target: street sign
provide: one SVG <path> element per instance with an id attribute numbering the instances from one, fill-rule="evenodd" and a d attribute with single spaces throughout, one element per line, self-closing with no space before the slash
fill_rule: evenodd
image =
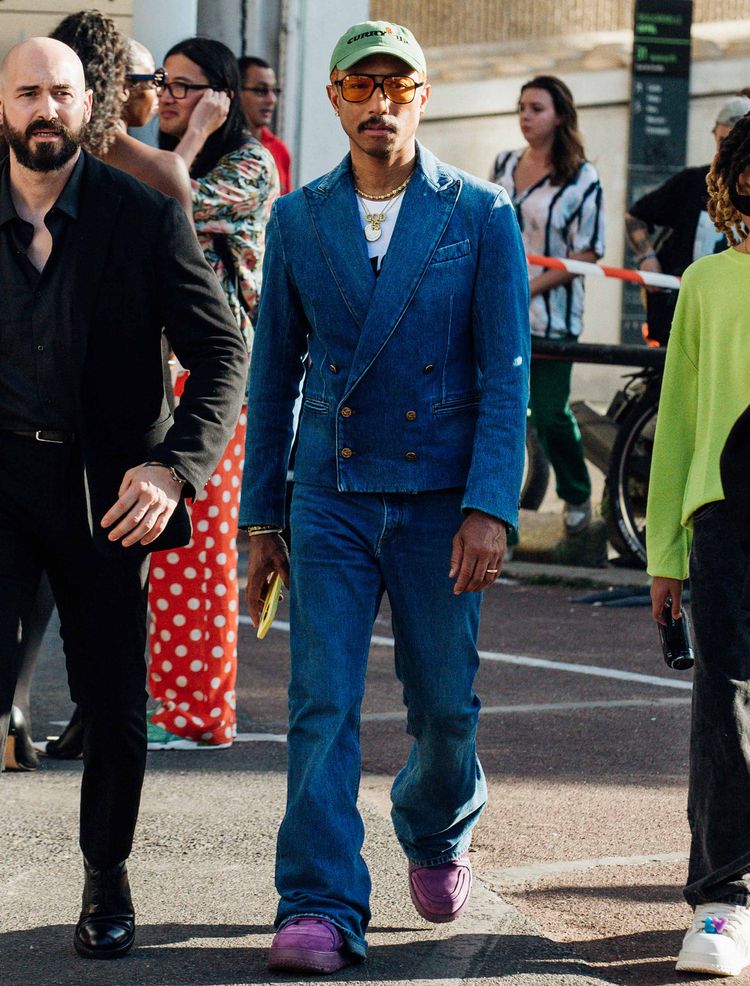
<path id="1" fill-rule="evenodd" d="M 690 86 L 690 39 L 692 16 L 692 0 L 636 0 L 633 49 L 631 114 L 627 196 L 628 205 L 685 167 Z M 621 338 L 626 344 L 642 341 L 641 326 L 646 317 L 638 287 L 626 285 L 623 291 Z M 635 259 L 626 242 L 626 266 L 634 266 Z"/>

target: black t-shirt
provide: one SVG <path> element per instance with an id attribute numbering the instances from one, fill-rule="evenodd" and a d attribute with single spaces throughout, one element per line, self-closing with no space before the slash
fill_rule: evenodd
<path id="1" fill-rule="evenodd" d="M 76 337 L 75 304 L 75 278 L 76 244 L 70 240 L 74 235 L 86 159 L 81 154 L 65 187 L 44 220 L 53 240 L 52 250 L 42 273 L 37 270 L 26 255 L 35 233 L 33 225 L 18 216 L 10 194 L 9 166 L 6 162 L 0 170 L 0 278 L 4 291 L 4 304 L 0 313 L 0 428 L 7 430 L 75 430 L 74 341 Z"/>
<path id="2" fill-rule="evenodd" d="M 628 211 L 631 215 L 647 224 L 651 233 L 657 225 L 671 231 L 657 251 L 657 256 L 664 273 L 680 276 L 694 259 L 694 249 L 696 233 L 701 214 L 706 211 L 707 201 L 706 177 L 710 166 L 685 168 L 636 202 Z"/>

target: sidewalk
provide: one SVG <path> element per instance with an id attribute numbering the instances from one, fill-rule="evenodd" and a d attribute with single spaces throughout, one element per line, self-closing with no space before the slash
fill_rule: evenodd
<path id="1" fill-rule="evenodd" d="M 131 875 L 138 918 L 138 944 L 129 957 L 112 963 L 77 959 L 70 941 L 81 889 L 80 865 L 75 839 L 80 764 L 47 764 L 36 775 L 3 775 L 2 860 L 0 864 L 0 983 L 30 986 L 69 986 L 81 984 L 133 986 L 222 986 L 279 981 L 264 969 L 275 903 L 272 866 L 275 833 L 283 809 L 285 752 L 283 744 L 249 743 L 220 754 L 184 753 L 151 754 Z M 471 911 L 456 925 L 430 926 L 416 915 L 409 900 L 404 863 L 381 805 L 383 799 L 367 793 L 386 784 L 384 777 L 365 777 L 362 808 L 367 828 L 366 856 L 371 866 L 374 889 L 369 961 L 330 978 L 342 983 L 383 982 L 387 983 L 478 984 L 501 981 L 526 986 L 542 982 L 551 986 L 583 986 L 602 982 L 562 946 L 552 943 L 480 881 L 476 882 Z"/>

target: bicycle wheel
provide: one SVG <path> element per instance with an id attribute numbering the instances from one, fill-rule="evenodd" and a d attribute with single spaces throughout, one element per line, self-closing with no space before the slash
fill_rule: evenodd
<path id="1" fill-rule="evenodd" d="M 545 497 L 549 481 L 550 466 L 533 427 L 527 419 L 524 469 L 520 500 L 520 507 L 529 510 L 537 510 Z"/>
<path id="2" fill-rule="evenodd" d="M 646 562 L 645 522 L 650 468 L 658 407 L 658 391 L 651 390 L 646 392 L 622 418 L 613 447 L 607 478 L 606 512 L 610 541 L 623 557 L 641 566 Z"/>

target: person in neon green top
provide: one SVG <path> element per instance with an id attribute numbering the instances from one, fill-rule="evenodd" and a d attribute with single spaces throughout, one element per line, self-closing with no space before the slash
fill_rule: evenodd
<path id="1" fill-rule="evenodd" d="M 702 506 L 724 498 L 719 471 L 719 457 L 732 425 L 750 402 L 750 254 L 732 247 L 724 252 L 700 258 L 685 271 L 670 335 L 652 460 L 646 531 L 649 575 L 681 582 L 687 578 L 693 516 Z M 679 606 L 679 587 L 669 587 L 669 593 Z"/>
<path id="2" fill-rule="evenodd" d="M 709 215 L 732 245 L 728 251 L 698 259 L 684 274 L 669 342 L 652 461 L 647 512 L 647 549 L 654 620 L 665 623 L 663 612 L 670 598 L 673 616 L 681 617 L 682 582 L 690 574 L 696 655 L 691 729 L 688 810 L 692 839 L 685 898 L 696 910 L 678 956 L 677 971 L 736 976 L 750 961 L 750 613 L 740 607 L 747 561 L 725 505 L 720 473 L 720 455 L 733 424 L 750 402 L 750 198 L 750 115 L 741 119 L 721 144 L 708 175 Z"/>

